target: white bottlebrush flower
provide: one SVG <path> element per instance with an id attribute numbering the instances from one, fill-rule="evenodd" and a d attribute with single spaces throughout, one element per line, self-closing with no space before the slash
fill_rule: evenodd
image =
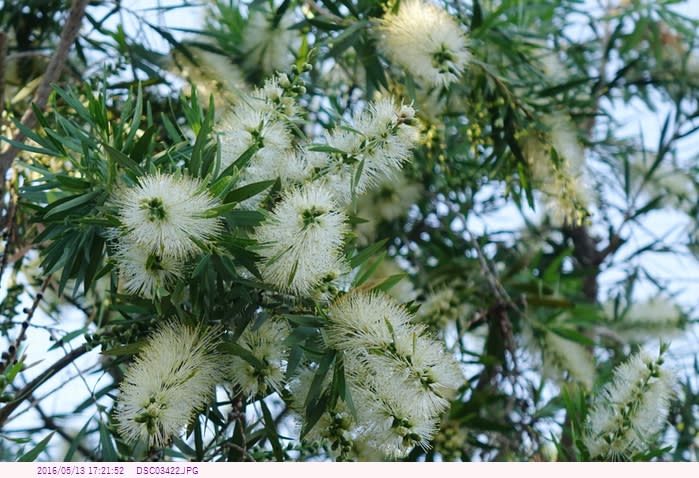
<path id="1" fill-rule="evenodd" d="M 541 49 L 537 51 L 537 59 L 546 78 L 551 81 L 552 84 L 563 84 L 570 73 L 568 68 L 559 56 L 560 52 L 556 50 L 549 50 L 547 45 L 542 41 Z"/>
<path id="2" fill-rule="evenodd" d="M 330 192 L 319 185 L 308 185 L 302 188 L 288 191 L 265 222 L 255 230 L 254 236 L 260 245 L 259 253 L 262 257 L 261 272 L 264 280 L 283 291 L 303 296 L 307 295 L 325 279 L 335 277 L 346 270 L 341 251 L 347 228 L 347 217 L 342 213 L 337 211 Z"/>
<path id="3" fill-rule="evenodd" d="M 259 362 L 259 364 L 253 364 L 239 356 L 233 356 L 230 360 L 230 365 L 228 369 L 228 375 L 232 383 L 240 388 L 246 396 L 255 396 L 273 391 L 280 391 L 284 377 L 287 357 L 287 350 L 284 344 L 289 332 L 287 324 L 279 320 L 269 319 L 257 328 L 250 323 L 238 339 L 238 344 L 253 355 Z"/>
<path id="4" fill-rule="evenodd" d="M 401 2 L 397 13 L 387 12 L 380 22 L 377 32 L 379 46 L 389 59 L 401 65 L 409 72 L 418 79 L 435 86 L 447 86 L 459 79 L 470 59 L 466 36 L 456 21 L 447 12 L 428 2 L 421 0 L 405 0 Z"/>
<path id="5" fill-rule="evenodd" d="M 384 371 L 388 372 L 398 387 L 402 388 L 415 412 L 428 417 L 434 416 L 445 410 L 458 387 L 463 384 L 463 375 L 456 361 L 445 350 L 443 344 L 427 337 L 412 333 L 412 344 L 410 348 L 404 347 L 402 341 L 397 337 L 402 332 L 393 330 L 396 340 L 385 349 L 379 349 L 367 350 L 366 355 L 363 359 L 367 367 L 377 373 Z"/>
<path id="6" fill-rule="evenodd" d="M 283 189 L 304 182 L 310 171 L 306 160 L 307 152 L 300 148 L 294 148 L 288 121 L 295 111 L 295 103 L 293 98 L 285 95 L 285 90 L 280 84 L 290 82 L 282 75 L 266 80 L 265 85 L 243 99 L 222 122 L 218 130 L 222 168 L 226 168 L 252 147 L 257 148 L 241 172 L 238 182 L 240 186 L 267 180 L 279 179 Z M 243 201 L 242 208 L 256 208 L 263 197 L 258 195 Z"/>
<path id="7" fill-rule="evenodd" d="M 344 352 L 345 366 L 353 392 L 362 414 L 358 425 L 362 435 L 388 455 L 400 457 L 416 445 L 425 446 L 435 427 L 438 415 L 446 409 L 454 392 L 463 382 L 463 376 L 457 363 L 445 350 L 442 344 L 426 336 L 421 328 L 411 323 L 412 317 L 405 309 L 384 294 L 356 292 L 339 300 L 329 308 L 325 339 L 328 345 Z"/>
<path id="8" fill-rule="evenodd" d="M 578 383 L 584 387 L 588 391 L 592 389 L 595 377 L 595 363 L 592 354 L 581 344 L 564 338 L 552 332 L 546 332 L 542 343 L 544 375 L 559 377 L 567 373 L 570 380 Z"/>
<path id="9" fill-rule="evenodd" d="M 261 69 L 263 73 L 268 75 L 278 71 L 287 71 L 294 59 L 292 52 L 297 42 L 298 33 L 290 28 L 293 24 L 293 9 L 288 9 L 276 26 L 273 22 L 275 13 L 257 10 L 251 11 L 244 33 L 242 49 L 244 53 L 243 67 L 249 70 Z"/>
<path id="10" fill-rule="evenodd" d="M 654 359 L 641 351 L 619 366 L 614 371 L 613 379 L 598 396 L 594 406 L 589 415 L 587 432 L 584 437 L 584 442 L 592 458 L 603 459 L 626 459 L 645 451 L 653 444 L 662 428 L 669 412 L 670 400 L 674 394 L 677 380 L 674 374 L 663 367 L 662 351 L 658 358 Z"/>
<path id="11" fill-rule="evenodd" d="M 437 430 L 437 416 L 425 413 L 415 407 L 413 394 L 406 390 L 403 381 L 385 369 L 369 369 L 360 361 L 355 359 L 348 353 L 346 357 L 346 368 L 348 382 L 358 415 L 358 423 L 357 432 L 358 438 L 371 448 L 390 458 L 400 458 L 406 456 L 415 445 L 426 449 L 429 440 Z"/>
<path id="12" fill-rule="evenodd" d="M 667 299 L 662 297 L 653 297 L 646 301 L 633 303 L 627 310 L 623 311 L 623 315 L 616 320 L 608 322 L 610 326 L 618 336 L 630 343 L 643 343 L 651 340 L 670 339 L 679 334 L 686 323 L 681 310 L 678 306 Z M 610 320 L 614 318 L 613 302 L 604 305 L 605 311 Z"/>
<path id="13" fill-rule="evenodd" d="M 587 187 L 585 175 L 585 158 L 584 151 L 569 120 L 558 115 L 554 115 L 544 121 L 551 129 L 549 137 L 531 135 L 523 140 L 522 150 L 529 164 L 534 185 L 543 194 L 547 209 L 554 223 L 579 223 L 586 213 L 587 208 L 590 202 L 590 192 Z M 557 161 L 553 162 L 552 149 L 557 153 Z"/>
<path id="14" fill-rule="evenodd" d="M 595 364 L 593 356 L 583 345 L 562 337 L 547 329 L 534 329 L 528 324 L 523 324 L 522 337 L 524 344 L 534 356 L 535 360 L 541 368 L 544 376 L 557 381 L 567 380 L 577 383 L 589 391 L 593 386 L 595 378 Z"/>
<path id="15" fill-rule="evenodd" d="M 238 66 L 233 63 L 231 59 L 225 56 L 194 45 L 186 45 L 196 64 L 177 50 L 173 52 L 177 65 L 177 69 L 182 76 L 191 82 L 196 88 L 202 103 L 208 104 L 209 97 L 213 94 L 217 112 L 236 101 L 246 91 L 248 87 Z"/>
<path id="16" fill-rule="evenodd" d="M 591 201 L 585 178 L 585 167 L 586 161 L 583 147 L 579 140 L 572 124 L 568 119 L 558 116 L 554 116 L 547 121 L 551 126 L 551 143 L 558 155 L 559 161 L 547 178 L 542 181 L 542 189 L 548 196 L 553 219 L 557 223 L 569 222 L 574 224 L 580 222 L 580 214 L 584 214 Z"/>
<path id="17" fill-rule="evenodd" d="M 440 330 L 447 328 L 452 323 L 465 319 L 471 311 L 471 307 L 467 304 L 463 302 L 456 292 L 453 287 L 442 287 L 428 294 L 425 300 L 420 307 L 417 314 L 418 319 Z"/>
<path id="18" fill-rule="evenodd" d="M 255 155 L 250 162 L 241 175 L 240 180 L 240 185 L 244 185 L 267 180 L 279 179 L 283 188 L 289 188 L 290 186 L 302 184 L 308 174 L 304 151 L 300 149 L 294 150 L 290 149 L 285 151 L 273 152 L 267 149 Z M 255 201 L 242 203 L 244 207 L 250 207 L 256 205 Z M 250 199 L 259 199 L 258 196 Z"/>
<path id="19" fill-rule="evenodd" d="M 258 99 L 262 102 L 261 109 L 275 113 L 283 117 L 292 118 L 297 112 L 297 106 L 293 94 L 289 94 L 292 85 L 286 74 L 282 73 L 270 78 L 266 79 L 263 86 L 257 89 L 252 93 L 252 97 Z"/>
<path id="20" fill-rule="evenodd" d="M 392 98 L 386 98 L 370 103 L 362 113 L 354 117 L 350 128 L 346 129 L 338 128 L 327 135 L 326 144 L 342 153 L 334 152 L 330 154 L 327 162 L 323 168 L 323 181 L 331 187 L 339 204 L 345 206 L 351 203 L 353 193 L 361 195 L 385 181 L 394 180 L 404 163 L 411 159 L 411 152 L 419 140 L 419 135 L 416 127 L 412 125 L 415 114 L 413 108 L 407 105 L 397 106 Z"/>
<path id="21" fill-rule="evenodd" d="M 399 174 L 392 180 L 387 179 L 383 181 L 375 188 L 360 197 L 357 204 L 357 216 L 367 220 L 367 222 L 360 223 L 355 227 L 361 242 L 369 244 L 375 239 L 377 225 L 383 221 L 391 221 L 408 214 L 410 208 L 421 196 L 423 189 L 420 184 L 408 182 L 403 175 Z"/>
<path id="22" fill-rule="evenodd" d="M 355 292 L 337 301 L 328 310 L 328 324 L 324 329 L 325 343 L 341 352 L 346 383 L 356 416 L 341 398 L 327 410 L 307 435 L 307 439 L 317 439 L 331 445 L 330 453 L 346 456 L 401 458 L 417 445 L 426 448 L 437 427 L 439 416 L 447 407 L 454 392 L 464 381 L 459 365 L 445 350 L 442 344 L 424 335 L 421 328 L 410 323 L 412 317 L 404 308 L 382 293 Z M 292 396 L 292 409 L 305 416 L 306 398 L 315 374 L 312 368 L 302 367 L 290 385 Z M 329 388 L 331 376 L 327 374 L 320 390 Z"/>
<path id="23" fill-rule="evenodd" d="M 343 453 L 347 454 L 354 441 L 356 423 L 352 414 L 343 400 L 338 400 L 333 406 L 326 409 L 313 427 L 305 435 L 305 441 L 320 441 L 328 444 L 327 450 L 332 456 L 337 456 Z M 316 373 L 312 367 L 301 366 L 289 384 L 292 399 L 291 408 L 303 418 L 306 413 L 306 400 Z M 330 385 L 331 374 L 326 374 L 320 390 L 327 390 Z"/>
<path id="24" fill-rule="evenodd" d="M 241 186 L 267 180 L 280 179 L 284 188 L 302 182 L 307 174 L 304 153 L 300 150 L 293 150 L 291 135 L 284 120 L 274 108 L 283 106 L 271 104 L 264 96 L 250 97 L 235 107 L 230 115 L 224 119 L 219 130 L 219 138 L 222 168 L 226 168 L 253 146 L 258 147 L 240 173 L 238 185 Z M 258 195 L 243 201 L 242 207 L 252 209 L 258 206 L 262 196 Z"/>
<path id="25" fill-rule="evenodd" d="M 412 155 L 411 150 L 417 144 L 419 137 L 417 128 L 411 124 L 415 116 L 415 110 L 409 105 L 397 106 L 392 98 L 383 98 L 377 101 L 372 101 L 364 112 L 354 120 L 354 128 L 361 133 L 363 138 L 362 147 L 364 166 L 363 175 L 366 175 L 374 186 L 386 179 L 393 178 L 395 174 Z"/>
<path id="26" fill-rule="evenodd" d="M 171 437 L 178 434 L 193 418 L 196 411 L 202 409 L 214 394 L 215 385 L 221 378 L 221 357 L 214 352 L 217 345 L 216 332 L 173 321 L 161 326 L 151 337 L 126 372 L 121 386 L 115 414 L 119 434 L 128 441 L 142 440 L 150 446 L 161 447 L 167 445 Z"/>
<path id="27" fill-rule="evenodd" d="M 224 118 L 219 129 L 219 139 L 221 151 L 221 165 L 224 169 L 234 162 L 251 147 L 256 145 L 258 149 L 250 162 L 255 162 L 256 157 L 269 156 L 275 158 L 279 161 L 283 161 L 285 152 L 291 150 L 292 144 L 291 135 L 285 125 L 278 116 L 262 107 L 263 103 L 253 98 L 248 98 L 246 103 L 242 103 L 236 106 L 231 114 Z"/>
<path id="28" fill-rule="evenodd" d="M 168 289 L 183 277 L 184 269 L 183 263 L 175 257 L 153 253 L 123 240 L 118 244 L 116 257 L 119 267 L 121 279 L 124 287 L 128 293 L 150 298 L 154 297 L 159 289 Z"/>
<path id="29" fill-rule="evenodd" d="M 570 168 L 576 173 L 580 172 L 585 163 L 585 158 L 584 149 L 578 138 L 577 134 L 571 121 L 568 119 L 559 115 L 555 115 L 545 121 L 551 128 L 551 143 L 559 155 L 567 160 L 570 164 Z"/>
<path id="30" fill-rule="evenodd" d="M 384 349 L 391 346 L 398 347 L 402 350 L 413 348 L 413 335 L 419 329 L 411 324 L 412 317 L 406 309 L 385 294 L 356 292 L 343 297 L 333 304 L 328 311 L 329 323 L 326 329 L 326 340 L 330 346 L 342 349 Z"/>
<path id="31" fill-rule="evenodd" d="M 356 173 L 355 168 L 357 163 L 348 163 L 336 157 L 328 160 L 326 164 L 317 166 L 322 171 L 321 175 L 315 182 L 332 193 L 332 199 L 341 209 L 347 209 L 352 203 L 353 190 L 356 195 L 360 195 L 366 192 L 368 188 L 367 175 L 361 175 L 358 182 L 355 183 Z"/>
<path id="32" fill-rule="evenodd" d="M 691 212 L 692 208 L 696 205 L 697 190 L 692 179 L 692 175 L 679 165 L 666 161 L 654 166 L 655 153 L 649 152 L 645 154 L 639 153 L 628 158 L 630 168 L 629 175 L 631 195 L 641 192 L 650 200 L 659 197 L 661 198 L 659 206 Z M 653 173 L 648 177 L 651 167 L 655 167 Z"/>
<path id="33" fill-rule="evenodd" d="M 216 235 L 220 227 L 219 218 L 207 217 L 207 212 L 217 205 L 217 201 L 206 190 L 203 184 L 196 179 L 168 174 L 157 173 L 139 178 L 139 184 L 133 187 L 120 189 L 114 194 L 113 202 L 118 208 L 118 216 L 123 228 L 121 232 L 125 240 L 149 253 L 177 258 L 187 258 L 199 250 L 199 244 L 204 243 Z"/>
<path id="34" fill-rule="evenodd" d="M 328 161 L 324 168 L 320 182 L 324 183 L 333 192 L 333 196 L 340 206 L 345 207 L 351 204 L 353 192 L 359 195 L 365 193 L 369 186 L 369 178 L 367 174 L 356 175 L 362 157 L 363 137 L 354 130 L 336 129 L 326 135 L 326 141 L 329 146 L 343 153 L 333 153 L 328 157 Z"/>

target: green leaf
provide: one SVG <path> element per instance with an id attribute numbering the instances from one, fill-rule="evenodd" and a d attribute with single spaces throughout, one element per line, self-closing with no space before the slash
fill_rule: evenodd
<path id="1" fill-rule="evenodd" d="M 470 30 L 474 30 L 481 26 L 483 22 L 483 18 L 482 11 L 480 6 L 480 2 L 477 0 L 473 0 L 472 11 L 472 16 Z"/>
<path id="2" fill-rule="evenodd" d="M 247 227 L 256 226 L 262 222 L 265 218 L 264 214 L 258 211 L 252 210 L 247 210 L 235 209 L 225 214 L 224 216 L 231 227 Z"/>
<path id="3" fill-rule="evenodd" d="M 364 249 L 350 259 L 350 264 L 353 269 L 363 263 L 378 252 L 384 248 L 388 240 L 389 239 L 384 239 Z"/>
<path id="4" fill-rule="evenodd" d="M 0 141 L 5 142 L 21 150 L 48 156 L 60 156 L 60 153 L 55 151 L 35 146 L 21 142 L 19 142 L 4 136 L 0 136 Z"/>
<path id="5" fill-rule="evenodd" d="M 105 355 L 113 356 L 130 355 L 134 355 L 140 352 L 141 349 L 145 346 L 147 342 L 146 339 L 135 343 L 120 346 L 116 346 L 111 348 L 107 350 L 103 350 L 101 353 Z"/>
<path id="6" fill-rule="evenodd" d="M 635 211 L 630 217 L 630 219 L 636 218 L 648 212 L 659 208 L 665 198 L 665 195 L 658 195 L 650 200 L 646 204 Z"/>
<path id="7" fill-rule="evenodd" d="M 194 146 L 193 147 L 188 169 L 191 175 L 203 177 L 207 175 L 211 165 L 204 154 L 205 148 L 208 144 L 212 143 L 212 138 L 209 137 L 212 130 L 212 125 L 213 119 L 211 110 L 209 110 L 197 134 Z"/>
<path id="8" fill-rule="evenodd" d="M 196 455 L 196 451 L 193 449 L 185 442 L 180 438 L 176 436 L 172 436 L 173 443 L 188 459 L 193 460 Z M 192 424 L 196 427 L 197 423 Z"/>
<path id="9" fill-rule="evenodd" d="M 79 445 L 81 444 L 88 433 L 90 423 L 93 421 L 90 417 L 75 437 L 71 441 L 70 446 L 65 455 L 63 459 L 64 462 L 68 462 L 72 461 L 74 455 L 77 450 Z M 90 403 L 94 403 L 92 401 L 92 396 L 90 399 Z"/>
<path id="10" fill-rule="evenodd" d="M 337 148 L 331 146 L 326 144 L 313 144 L 307 147 L 308 151 L 321 152 L 339 154 L 346 154 L 346 152 Z"/>
<path id="11" fill-rule="evenodd" d="M 84 327 L 66 334 L 53 344 L 48 350 L 52 350 L 62 346 L 63 345 L 69 343 L 73 339 L 80 336 L 84 335 L 88 329 L 87 327 Z"/>
<path id="12" fill-rule="evenodd" d="M 133 112 L 129 128 L 129 133 L 123 145 L 120 145 L 126 150 L 132 150 L 133 141 L 139 129 L 143 112 L 143 96 L 142 85 L 139 83 L 137 90 L 136 99 L 136 103 L 133 107 Z M 127 103 L 127 106 L 121 116 L 126 116 L 130 113 L 131 105 L 133 105 L 133 96 L 129 95 Z M 118 128 L 123 129 L 124 124 L 120 124 Z"/>
<path id="13" fill-rule="evenodd" d="M 62 189 L 67 190 L 83 191 L 87 190 L 91 187 L 91 183 L 82 179 L 61 174 L 54 177 L 58 183 L 59 183 Z"/>
<path id="14" fill-rule="evenodd" d="M 47 136 L 45 137 L 40 135 L 33 130 L 26 127 L 24 124 L 17 120 L 13 120 L 15 127 L 27 138 L 35 142 L 47 150 L 51 152 L 50 156 L 60 156 L 65 155 L 65 150 L 59 140 L 48 135 L 48 131 L 52 131 L 50 129 L 46 129 Z M 25 144 L 14 144 L 19 148 L 24 150 L 27 145 Z M 4 136 L 2 140 L 6 140 Z"/>
<path id="15" fill-rule="evenodd" d="M 143 134 L 138 140 L 131 151 L 131 159 L 137 163 L 140 163 L 143 159 L 147 153 L 150 146 L 151 146 L 153 137 L 158 130 L 158 125 L 152 125 L 147 128 Z"/>
<path id="16" fill-rule="evenodd" d="M 118 384 L 114 383 L 110 383 L 88 397 L 73 410 L 72 414 L 78 414 L 95 404 L 96 400 L 108 394 L 112 391 L 117 388 Z"/>
<path id="17" fill-rule="evenodd" d="M 226 203 L 230 203 L 232 202 L 239 203 L 260 193 L 271 186 L 276 183 L 276 179 L 272 180 L 262 181 L 245 185 L 230 192 L 226 197 L 224 201 Z"/>
<path id="18" fill-rule="evenodd" d="M 57 140 L 49 136 L 42 137 L 33 131 L 32 132 L 31 136 L 24 134 L 28 137 L 35 136 L 42 139 L 38 143 L 53 151 L 59 152 L 65 156 L 65 151 L 60 141 Z M 44 130 L 51 130 L 51 126 L 46 118 L 45 114 L 38 105 L 32 102 L 31 106 L 36 118 L 38 122 Z M 22 124 L 20 128 L 21 131 L 27 131 L 26 127 Z M 47 140 L 47 144 L 43 142 Z"/>
<path id="19" fill-rule="evenodd" d="M 236 170 L 240 171 L 247 167 L 247 166 L 255 154 L 259 150 L 259 146 L 257 144 L 253 144 L 237 158 L 226 168 L 219 174 L 218 180 L 224 177 L 232 175 L 233 171 Z"/>
<path id="20" fill-rule="evenodd" d="M 327 395 L 322 393 L 322 386 L 326 376 L 335 357 L 335 351 L 330 351 L 323 355 L 319 362 L 317 370 L 308 392 L 305 402 L 306 416 L 306 421 L 303 429 L 301 433 L 301 437 L 305 436 L 313 427 L 320 418 L 327 405 Z"/>
<path id="21" fill-rule="evenodd" d="M 265 368 L 265 364 L 248 350 L 237 343 L 231 342 L 227 342 L 220 347 L 226 352 L 238 356 L 246 361 L 256 369 L 261 370 Z"/>
<path id="22" fill-rule="evenodd" d="M 375 286 L 374 285 L 373 290 L 379 290 L 377 291 L 387 292 L 401 281 L 401 280 L 409 278 L 409 274 L 405 273 L 398 273 L 400 274 L 395 274 L 388 277 Z"/>
<path id="23" fill-rule="evenodd" d="M 203 460 L 204 453 L 204 449 L 202 428 L 199 420 L 197 419 L 194 425 L 194 433 L 196 454 L 195 455 L 199 461 Z"/>
<path id="24" fill-rule="evenodd" d="M 327 325 L 327 321 L 322 318 L 317 316 L 295 315 L 290 315 L 288 314 L 283 316 L 285 318 L 296 325 L 308 327 L 317 328 Z"/>
<path id="25" fill-rule="evenodd" d="M 361 35 L 363 30 L 368 23 L 365 21 L 358 21 L 353 23 L 340 34 L 323 42 L 324 46 L 330 47 L 327 53 L 327 57 L 336 58 L 351 46 L 357 42 Z"/>
<path id="26" fill-rule="evenodd" d="M 566 258 L 570 256 L 573 252 L 573 247 L 568 247 L 561 251 L 551 262 L 544 271 L 542 275 L 542 278 L 545 282 L 550 283 L 558 281 L 560 279 L 561 265 Z"/>
<path id="27" fill-rule="evenodd" d="M 203 217 L 208 218 L 216 218 L 221 216 L 233 210 L 238 206 L 238 202 L 230 202 L 232 203 L 223 204 L 219 206 L 210 209 L 206 211 L 203 215 Z"/>
<path id="28" fill-rule="evenodd" d="M 75 92 L 71 89 L 66 90 L 54 84 L 53 89 L 64 99 L 66 103 L 76 111 L 81 118 L 90 122 L 92 118 L 89 111 L 82 103 Z"/>
<path id="29" fill-rule="evenodd" d="M 545 89 L 539 92 L 539 95 L 543 97 L 551 96 L 555 96 L 556 94 L 561 93 L 585 84 L 590 82 L 592 80 L 586 76 L 581 78 L 575 78 L 565 82 Z"/>
<path id="30" fill-rule="evenodd" d="M 279 461 L 284 461 L 284 457 L 281 444 L 279 441 L 279 436 L 276 429 L 273 417 L 265 401 L 260 399 L 259 403 L 263 414 L 264 422 L 264 426 L 266 433 L 266 437 L 269 441 L 272 447 L 275 458 Z"/>
<path id="31" fill-rule="evenodd" d="M 16 460 L 19 462 L 31 462 L 35 461 L 38 456 L 44 451 L 53 435 L 55 434 L 52 432 L 39 442 L 34 448 L 29 451 L 25 453 Z"/>
<path id="32" fill-rule="evenodd" d="M 112 440 L 112 435 L 109 431 L 107 426 L 104 422 L 100 420 L 99 425 L 100 445 L 102 453 L 102 460 L 109 462 L 114 462 L 119 461 L 119 456 L 117 453 Z"/>
<path id="33" fill-rule="evenodd" d="M 377 259 L 371 262 L 365 262 L 361 267 L 352 283 L 353 288 L 359 287 L 369 279 L 377 269 L 383 261 L 387 255 L 387 252 L 383 252 Z"/>
<path id="34" fill-rule="evenodd" d="M 333 31 L 340 30 L 344 28 L 342 24 L 335 23 L 332 17 L 324 17 L 320 15 L 315 17 L 306 18 L 306 21 L 320 30 L 325 31 Z"/>
<path id="35" fill-rule="evenodd" d="M 594 340 L 573 329 L 564 327 L 556 326 L 548 326 L 549 330 L 557 335 L 563 338 L 583 345 L 590 346 L 594 346 L 595 344 Z"/>
<path id="36" fill-rule="evenodd" d="M 91 192 L 77 195 L 62 199 L 48 206 L 45 210 L 44 219 L 46 219 L 59 213 L 69 211 L 89 202 L 100 194 L 102 191 L 93 191 Z"/>
<path id="37" fill-rule="evenodd" d="M 134 161 L 126 155 L 120 151 L 107 144 L 102 144 L 107 154 L 108 159 L 115 162 L 120 166 L 127 169 L 137 173 L 139 176 L 143 176 L 145 173 L 143 169 Z"/>

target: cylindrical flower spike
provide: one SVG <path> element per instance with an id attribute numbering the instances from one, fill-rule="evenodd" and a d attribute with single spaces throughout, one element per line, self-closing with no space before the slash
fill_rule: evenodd
<path id="1" fill-rule="evenodd" d="M 174 320 L 165 324 L 153 334 L 127 371 L 120 387 L 121 391 L 116 408 L 117 429 L 122 437 L 129 441 L 141 440 L 151 446 L 160 447 L 166 445 L 172 436 L 177 434 L 193 418 L 195 411 L 202 408 L 213 395 L 216 383 L 222 378 L 221 358 L 215 351 L 218 342 L 215 331 L 190 326 Z"/>
<path id="2" fill-rule="evenodd" d="M 342 206 L 350 205 L 353 194 L 362 194 L 371 189 L 379 187 L 382 182 L 395 179 L 396 175 L 412 155 L 412 150 L 419 141 L 419 132 L 413 124 L 415 112 L 411 106 L 405 105 L 398 106 L 392 98 L 385 98 L 371 102 L 363 112 L 353 118 L 351 129 L 337 129 L 328 134 L 326 141 L 329 146 L 337 151 L 330 154 L 325 165 L 325 176 L 322 180 L 332 188 L 335 200 Z"/>
<path id="3" fill-rule="evenodd" d="M 167 289 L 183 277 L 184 266 L 180 260 L 170 256 L 157 254 L 143 249 L 123 239 L 118 245 L 116 257 L 119 265 L 123 285 L 127 292 L 149 298 L 154 297 L 159 289 Z"/>
<path id="4" fill-rule="evenodd" d="M 412 323 L 413 316 L 385 294 L 356 292 L 334 303 L 328 312 L 329 324 L 326 330 L 326 342 L 344 353 L 348 381 L 359 412 L 358 436 L 387 456 L 396 457 L 403 456 L 416 446 L 425 447 L 436 428 L 438 416 L 447 408 L 454 393 L 463 381 L 463 375 L 456 361 L 446 353 L 442 344 L 426 336 L 424 329 Z"/>
<path id="5" fill-rule="evenodd" d="M 326 278 L 334 277 L 345 271 L 346 267 L 341 252 L 344 237 L 348 229 L 346 216 L 337 210 L 330 191 L 319 185 L 310 185 L 301 189 L 297 189 L 287 192 L 267 221 L 255 230 L 255 237 L 261 245 L 260 254 L 263 258 L 261 272 L 264 280 L 283 291 L 302 296 L 308 295 Z"/>
<path id="6" fill-rule="evenodd" d="M 661 346 L 661 352 L 656 360 L 640 351 L 615 369 L 613 380 L 602 391 L 589 417 L 587 433 L 584 438 L 584 442 L 592 458 L 617 460 L 630 458 L 634 455 L 646 451 L 654 441 L 661 430 L 669 412 L 670 399 L 673 395 L 677 380 L 674 374 L 662 366 L 664 361 L 662 356 L 665 348 Z"/>
<path id="7" fill-rule="evenodd" d="M 220 228 L 219 218 L 207 216 L 207 212 L 216 206 L 217 202 L 206 190 L 201 182 L 196 179 L 168 174 L 157 173 L 140 178 L 138 186 L 120 189 L 115 195 L 114 202 L 119 209 L 118 216 L 123 226 L 114 236 L 123 235 L 125 240 L 149 254 L 183 259 L 191 256 L 200 249 L 199 244 L 204 243 L 217 234 Z"/>
<path id="8" fill-rule="evenodd" d="M 248 351 L 259 361 L 262 366 L 258 368 L 241 357 L 233 356 L 228 369 L 228 375 L 234 385 L 238 386 L 246 396 L 254 397 L 261 393 L 263 394 L 274 391 L 281 392 L 284 377 L 287 352 L 284 342 L 288 336 L 289 330 L 285 323 L 279 320 L 269 319 L 257 328 L 250 323 L 238 339 L 238 344 Z"/>
<path id="9" fill-rule="evenodd" d="M 458 80 L 470 59 L 465 35 L 455 20 L 447 12 L 428 2 L 421 0 L 405 0 L 400 3 L 397 13 L 388 12 L 381 21 L 378 30 L 378 43 L 389 59 L 401 65 L 417 79 L 433 86 L 446 86 Z"/>
<path id="10" fill-rule="evenodd" d="M 287 71 L 293 60 L 292 51 L 298 41 L 298 35 L 296 30 L 291 29 L 294 22 L 293 9 L 288 9 L 281 19 L 275 22 L 275 13 L 258 10 L 251 11 L 246 27 L 242 49 L 246 55 L 242 65 L 248 70 L 261 69 L 264 74 L 272 74 L 276 70 Z"/>

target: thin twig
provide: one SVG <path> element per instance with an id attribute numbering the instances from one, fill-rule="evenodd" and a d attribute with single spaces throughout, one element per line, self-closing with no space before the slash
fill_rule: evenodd
<path id="1" fill-rule="evenodd" d="M 77 37 L 89 0 L 74 0 L 61 34 L 56 50 L 49 63 L 42 80 L 33 98 L 33 102 L 39 110 L 44 111 L 48 103 L 48 98 L 51 91 L 51 85 L 58 80 L 65 66 L 71 46 Z M 4 189 L 4 180 L 6 172 L 11 166 L 19 151 L 16 146 L 10 145 L 8 149 L 0 155 L 0 196 Z M 21 123 L 29 129 L 33 129 L 38 121 L 31 106 L 22 114 Z M 18 130 L 13 136 L 14 141 L 21 143 L 26 139 L 25 135 Z"/>
<path id="2" fill-rule="evenodd" d="M 0 430 L 3 428 L 4 424 L 12 413 L 15 410 L 40 386 L 63 369 L 73 363 L 76 359 L 89 351 L 87 344 L 83 344 L 60 359 L 52 365 L 36 378 L 30 382 L 17 393 L 15 399 L 0 409 Z"/>
<path id="3" fill-rule="evenodd" d="M 54 421 L 53 417 L 47 415 L 41 407 L 39 401 L 37 401 L 33 395 L 29 395 L 29 401 L 31 405 L 37 412 L 44 423 L 46 429 L 55 431 L 67 442 L 72 445 L 77 438 L 68 433 Z M 98 456 L 79 442 L 78 442 L 76 446 L 77 451 L 90 461 L 100 461 Z"/>
<path id="4" fill-rule="evenodd" d="M 0 281 L 1 281 L 8 263 L 10 249 L 14 235 L 14 229 L 16 214 L 16 199 L 11 190 L 8 200 L 7 215 L 1 219 L 2 223 L 2 228 L 4 228 L 3 235 L 5 242 L 4 248 L 0 262 Z"/>
<path id="5" fill-rule="evenodd" d="M 524 315 L 524 313 L 511 298 L 507 292 L 499 282 L 494 272 L 480 246 L 475 238 L 468 229 L 466 217 L 461 213 L 456 213 L 463 226 L 464 231 L 470 244 L 476 252 L 480 266 L 490 288 L 500 305 L 508 307 Z"/>
<path id="6" fill-rule="evenodd" d="M 232 442 L 226 442 L 223 446 L 224 449 L 229 448 L 233 449 L 241 454 L 243 457 L 251 462 L 255 462 L 256 460 L 251 456 L 249 454 L 246 448 L 244 448 L 237 444 Z"/>
<path id="7" fill-rule="evenodd" d="M 5 79 L 6 73 L 7 51 L 7 33 L 3 31 L 0 31 L 0 127 L 2 126 L 3 122 L 2 118 L 4 110 L 4 101 Z"/>
<path id="8" fill-rule="evenodd" d="M 45 58 L 50 60 L 51 57 L 50 50 L 48 50 L 45 52 L 34 50 L 32 51 L 27 51 L 17 52 L 6 56 L 6 61 L 15 61 L 19 59 L 28 58 Z"/>
<path id="9" fill-rule="evenodd" d="M 54 385 L 53 387 L 45 391 L 38 397 L 35 393 L 33 396 L 40 403 L 53 396 L 61 390 L 66 388 L 71 382 L 79 378 L 78 374 L 68 377 L 59 383 Z M 24 414 L 32 410 L 31 405 L 28 405 L 27 407 L 13 414 L 11 418 L 8 419 L 6 423 L 9 423 L 16 420 Z M 94 363 L 82 369 L 82 373 L 87 373 L 99 367 L 99 363 Z M 18 386 L 17 389 L 21 389 Z"/>
<path id="10" fill-rule="evenodd" d="M 22 342 L 26 339 L 26 332 L 37 308 L 43 297 L 43 294 L 50 280 L 47 278 L 42 285 L 41 289 L 36 295 L 31 307 L 25 310 L 27 316 L 21 324 L 19 333 L 13 343 L 9 346 L 7 351 L 3 355 L 0 364 L 0 373 L 2 373 L 15 362 Z"/>

